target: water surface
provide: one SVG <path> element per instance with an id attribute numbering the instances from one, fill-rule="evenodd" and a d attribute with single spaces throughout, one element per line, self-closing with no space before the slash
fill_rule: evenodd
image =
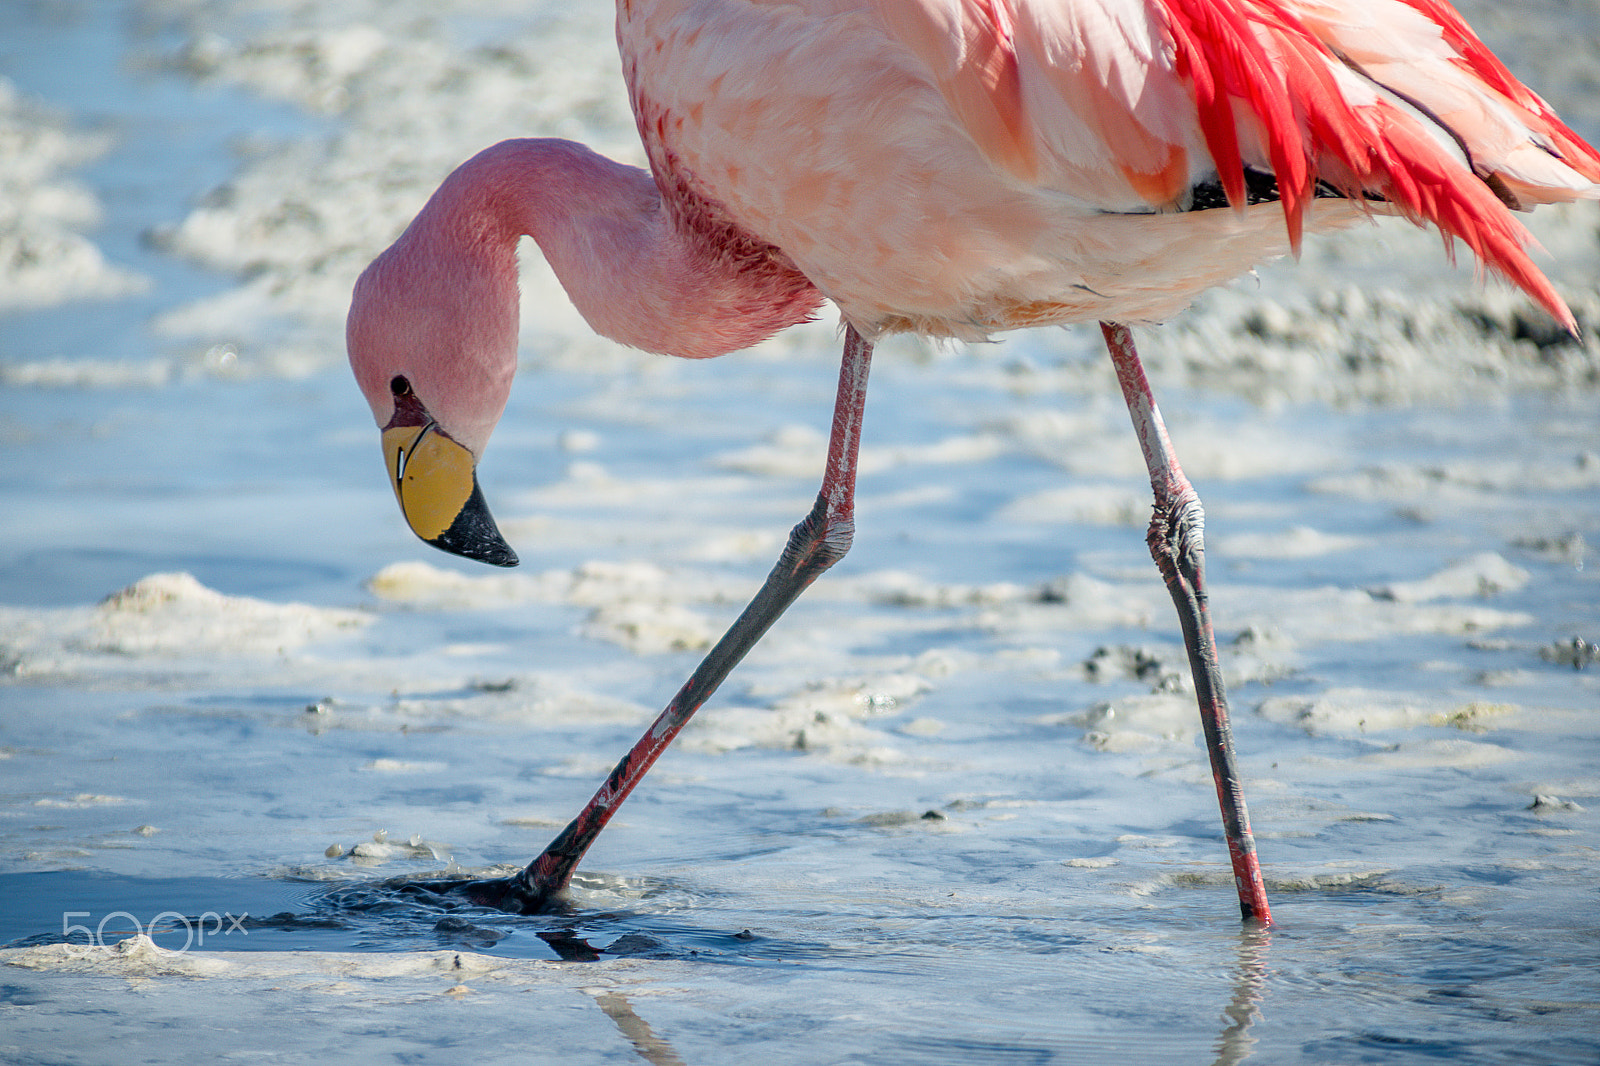
<path id="1" fill-rule="evenodd" d="M 442 556 L 405 534 L 384 481 L 369 416 L 343 365 L 339 315 L 351 279 L 454 162 L 499 136 L 554 132 L 635 154 L 602 7 L 219 3 L 29 4 L 0 14 L 0 69 L 39 109 L 8 113 L 37 145 L 58 134 L 84 152 L 27 187 L 92 199 L 99 223 L 67 212 L 50 224 L 99 250 L 103 274 L 61 277 L 57 302 L 0 316 L 0 1048 L 15 1061 L 116 1062 L 270 1054 L 285 1061 L 860 1062 L 1593 1063 L 1600 1045 L 1600 926 L 1595 889 L 1600 799 L 1600 667 L 1585 650 L 1600 634 L 1600 399 L 1585 352 L 1515 340 L 1519 300 L 1444 266 L 1435 241 L 1392 227 L 1321 245 L 1206 302 L 1181 323 L 1141 335 L 1178 448 L 1207 503 L 1212 596 L 1252 812 L 1278 925 L 1241 931 L 1171 608 L 1143 546 L 1146 478 L 1092 330 L 1034 332 L 973 349 L 886 343 L 873 371 L 855 550 L 792 609 L 666 756 L 586 859 L 569 908 L 531 917 L 469 908 L 415 885 L 527 862 L 573 814 L 757 586 L 815 491 L 838 356 L 831 322 L 711 364 L 636 356 L 590 340 L 529 248 L 522 375 L 481 477 L 524 567 L 507 575 Z M 1596 11 L 1582 4 L 1480 17 L 1520 72 Z M 1595 305 L 1593 208 L 1544 223 L 1554 274 L 1581 313 Z M 1598 131 L 1582 55 L 1551 66 L 1540 86 L 1581 131 Z"/>

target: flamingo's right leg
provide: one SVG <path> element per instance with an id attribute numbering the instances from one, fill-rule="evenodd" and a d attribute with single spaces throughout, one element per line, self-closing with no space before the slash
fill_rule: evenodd
<path id="1" fill-rule="evenodd" d="M 1102 322 L 1102 329 L 1146 462 L 1155 495 L 1155 506 L 1147 540 L 1177 609 L 1188 654 L 1243 918 L 1270 924 L 1271 918 L 1243 793 L 1228 721 L 1227 699 L 1208 610 L 1204 581 L 1203 511 L 1198 496 L 1179 465 L 1127 326 Z"/>

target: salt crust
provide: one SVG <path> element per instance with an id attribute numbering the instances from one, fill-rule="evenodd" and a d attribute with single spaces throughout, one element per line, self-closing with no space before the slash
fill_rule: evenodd
<path id="1" fill-rule="evenodd" d="M 168 661 L 201 657 L 254 657 L 278 655 L 324 636 L 364 626 L 373 618 L 366 612 L 293 603 L 278 604 L 246 597 L 227 596 L 203 585 L 187 572 L 151 574 L 94 606 L 56 609 L 0 608 L 0 666 L 14 676 L 45 674 L 119 672 L 136 660 Z"/>
<path id="2" fill-rule="evenodd" d="M 1425 578 L 1413 581 L 1393 582 L 1372 591 L 1376 597 L 1404 602 L 1423 602 L 1448 598 L 1487 597 L 1506 591 L 1514 591 L 1525 586 L 1531 578 L 1529 572 L 1512 564 L 1496 553 L 1488 552 L 1457 562 Z"/>
<path id="3" fill-rule="evenodd" d="M 1513 724 L 1520 708 L 1515 705 L 1429 697 L 1360 688 L 1334 688 L 1314 695 L 1271 697 L 1259 704 L 1258 713 L 1269 720 L 1296 725 L 1315 735 L 1352 736 L 1375 735 L 1395 730 L 1409 730 L 1425 726 L 1450 727 L 1469 733 L 1485 733 L 1499 725 Z M 1451 738 L 1448 744 L 1474 743 Z"/>
<path id="4" fill-rule="evenodd" d="M 83 299 L 108 298 L 146 290 L 149 279 L 110 263 L 84 232 L 100 222 L 101 206 L 92 192 L 69 174 L 103 154 L 111 145 L 107 135 L 76 130 L 67 120 L 20 93 L 12 82 L 0 75 L 0 311 L 47 306 Z"/>
<path id="5" fill-rule="evenodd" d="M 62 944 L 0 950 L 0 965 L 38 971 L 123 977 L 130 979 L 172 977 L 213 979 L 331 977 L 359 980 L 415 978 L 436 978 L 451 982 L 474 981 L 535 980 L 543 973 L 559 974 L 565 965 L 539 960 L 506 959 L 463 951 L 426 951 L 398 953 L 268 952 L 229 953 L 183 952 L 162 948 L 145 935 L 139 934 L 109 946 Z M 604 984 L 604 977 L 596 974 L 593 979 Z"/>

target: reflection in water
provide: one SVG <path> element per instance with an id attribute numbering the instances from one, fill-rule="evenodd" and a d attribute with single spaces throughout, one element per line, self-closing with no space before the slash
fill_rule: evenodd
<path id="1" fill-rule="evenodd" d="M 583 939 L 579 938 L 569 930 L 538 931 L 537 936 L 551 947 L 563 962 L 591 962 L 600 960 L 600 952 Z"/>
<path id="2" fill-rule="evenodd" d="M 655 1035 L 648 1024 L 633 1009 L 625 996 L 615 992 L 590 992 L 603 1012 L 612 1020 L 620 1032 L 632 1045 L 639 1055 L 654 1066 L 684 1066 L 683 1061 L 668 1043 Z M 600 951 L 568 930 L 541 931 L 537 935 L 549 945 L 564 962 L 591 962 L 600 959 Z"/>
<path id="3" fill-rule="evenodd" d="M 1267 958 L 1271 943 L 1271 927 L 1257 926 L 1252 923 L 1252 927 L 1241 930 L 1233 997 L 1222 1013 L 1230 1022 L 1217 1039 L 1214 1066 L 1235 1066 L 1248 1058 L 1258 1040 L 1248 1032 L 1258 1018 L 1264 993 Z"/>
<path id="4" fill-rule="evenodd" d="M 591 993 L 600 1007 L 615 1024 L 624 1037 L 629 1040 L 639 1055 L 654 1066 L 684 1066 L 683 1061 L 668 1043 L 655 1035 L 648 1024 L 635 1012 L 626 998 L 619 993 L 611 992 Z"/>

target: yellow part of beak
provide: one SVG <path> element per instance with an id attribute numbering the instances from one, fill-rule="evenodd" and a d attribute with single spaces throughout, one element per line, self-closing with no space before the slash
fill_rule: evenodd
<path id="1" fill-rule="evenodd" d="M 424 426 L 397 427 L 383 432 L 383 447 L 392 485 L 407 523 L 418 536 L 429 543 L 436 540 L 449 530 L 473 494 L 475 483 L 473 458 L 467 449 L 437 431 L 435 423 Z"/>
<path id="2" fill-rule="evenodd" d="M 477 483 L 472 453 L 440 430 L 433 421 L 423 425 L 399 426 L 382 431 L 382 442 L 391 482 L 408 525 L 420 538 L 443 551 L 499 566 L 516 566 L 519 558 L 500 534 Z"/>

